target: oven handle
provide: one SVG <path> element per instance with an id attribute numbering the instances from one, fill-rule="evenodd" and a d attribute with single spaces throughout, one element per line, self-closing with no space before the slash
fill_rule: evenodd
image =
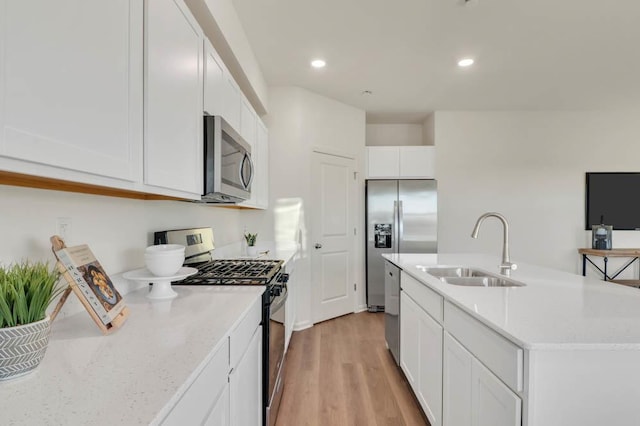
<path id="1" fill-rule="evenodd" d="M 271 307 L 270 312 L 273 313 L 277 311 L 283 306 L 286 301 L 288 297 L 288 288 L 286 284 L 286 283 L 281 287 L 283 287 L 284 295 L 281 296 L 279 301 L 275 304 L 271 304 Z"/>

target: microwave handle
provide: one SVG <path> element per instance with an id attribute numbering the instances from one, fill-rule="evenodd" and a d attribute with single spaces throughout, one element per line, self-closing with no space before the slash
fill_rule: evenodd
<path id="1" fill-rule="evenodd" d="M 240 177 L 243 184 L 245 188 L 246 189 L 250 188 L 252 182 L 254 177 L 254 165 L 249 154 L 245 153 L 244 157 L 241 164 L 240 171 Z M 244 170 L 244 165 L 246 161 L 248 161 L 250 166 L 249 171 L 249 177 L 248 181 L 245 180 L 243 172 Z"/>

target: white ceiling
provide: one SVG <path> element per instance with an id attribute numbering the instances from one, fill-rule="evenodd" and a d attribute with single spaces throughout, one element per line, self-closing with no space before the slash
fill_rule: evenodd
<path id="1" fill-rule="evenodd" d="M 467 4 L 460 0 L 232 0 L 266 79 L 270 85 L 296 85 L 367 111 L 371 121 L 384 122 L 386 117 L 395 122 L 434 110 L 548 110 L 640 108 L 640 2 L 632 0 L 474 0 Z M 474 57 L 477 63 L 469 69 L 458 68 L 456 62 L 460 57 Z M 309 61 L 317 56 L 327 60 L 327 67 L 320 71 L 310 68 Z M 362 96 L 363 90 L 372 90 L 372 95 Z"/>

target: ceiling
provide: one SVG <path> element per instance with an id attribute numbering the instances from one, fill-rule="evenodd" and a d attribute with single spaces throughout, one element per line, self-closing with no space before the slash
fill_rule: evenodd
<path id="1" fill-rule="evenodd" d="M 461 0 L 232 0 L 268 84 L 299 86 L 367 111 L 368 121 L 385 122 L 415 121 L 416 116 L 437 110 L 563 110 L 640 108 L 640 2 L 632 0 L 472 0 L 466 3 Z M 456 61 L 463 57 L 472 57 L 477 62 L 469 68 L 459 68 Z M 308 65 L 313 58 L 324 58 L 328 65 L 319 71 Z M 362 95 L 365 90 L 371 91 L 372 95 Z"/>

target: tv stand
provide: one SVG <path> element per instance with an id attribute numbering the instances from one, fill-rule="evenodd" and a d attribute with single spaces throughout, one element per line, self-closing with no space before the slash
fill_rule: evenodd
<path id="1" fill-rule="evenodd" d="M 625 279 L 616 279 L 616 277 L 640 258 L 640 248 L 628 248 L 605 250 L 582 248 L 577 251 L 583 256 L 582 263 L 582 275 L 586 277 L 586 270 L 587 262 L 591 263 L 603 276 L 604 281 L 640 288 L 640 278 L 631 280 Z M 608 258 L 617 257 L 631 258 L 620 268 L 612 275 L 609 275 L 607 270 Z M 602 257 L 604 262 L 604 269 L 601 268 L 592 261 L 588 256 Z"/>

